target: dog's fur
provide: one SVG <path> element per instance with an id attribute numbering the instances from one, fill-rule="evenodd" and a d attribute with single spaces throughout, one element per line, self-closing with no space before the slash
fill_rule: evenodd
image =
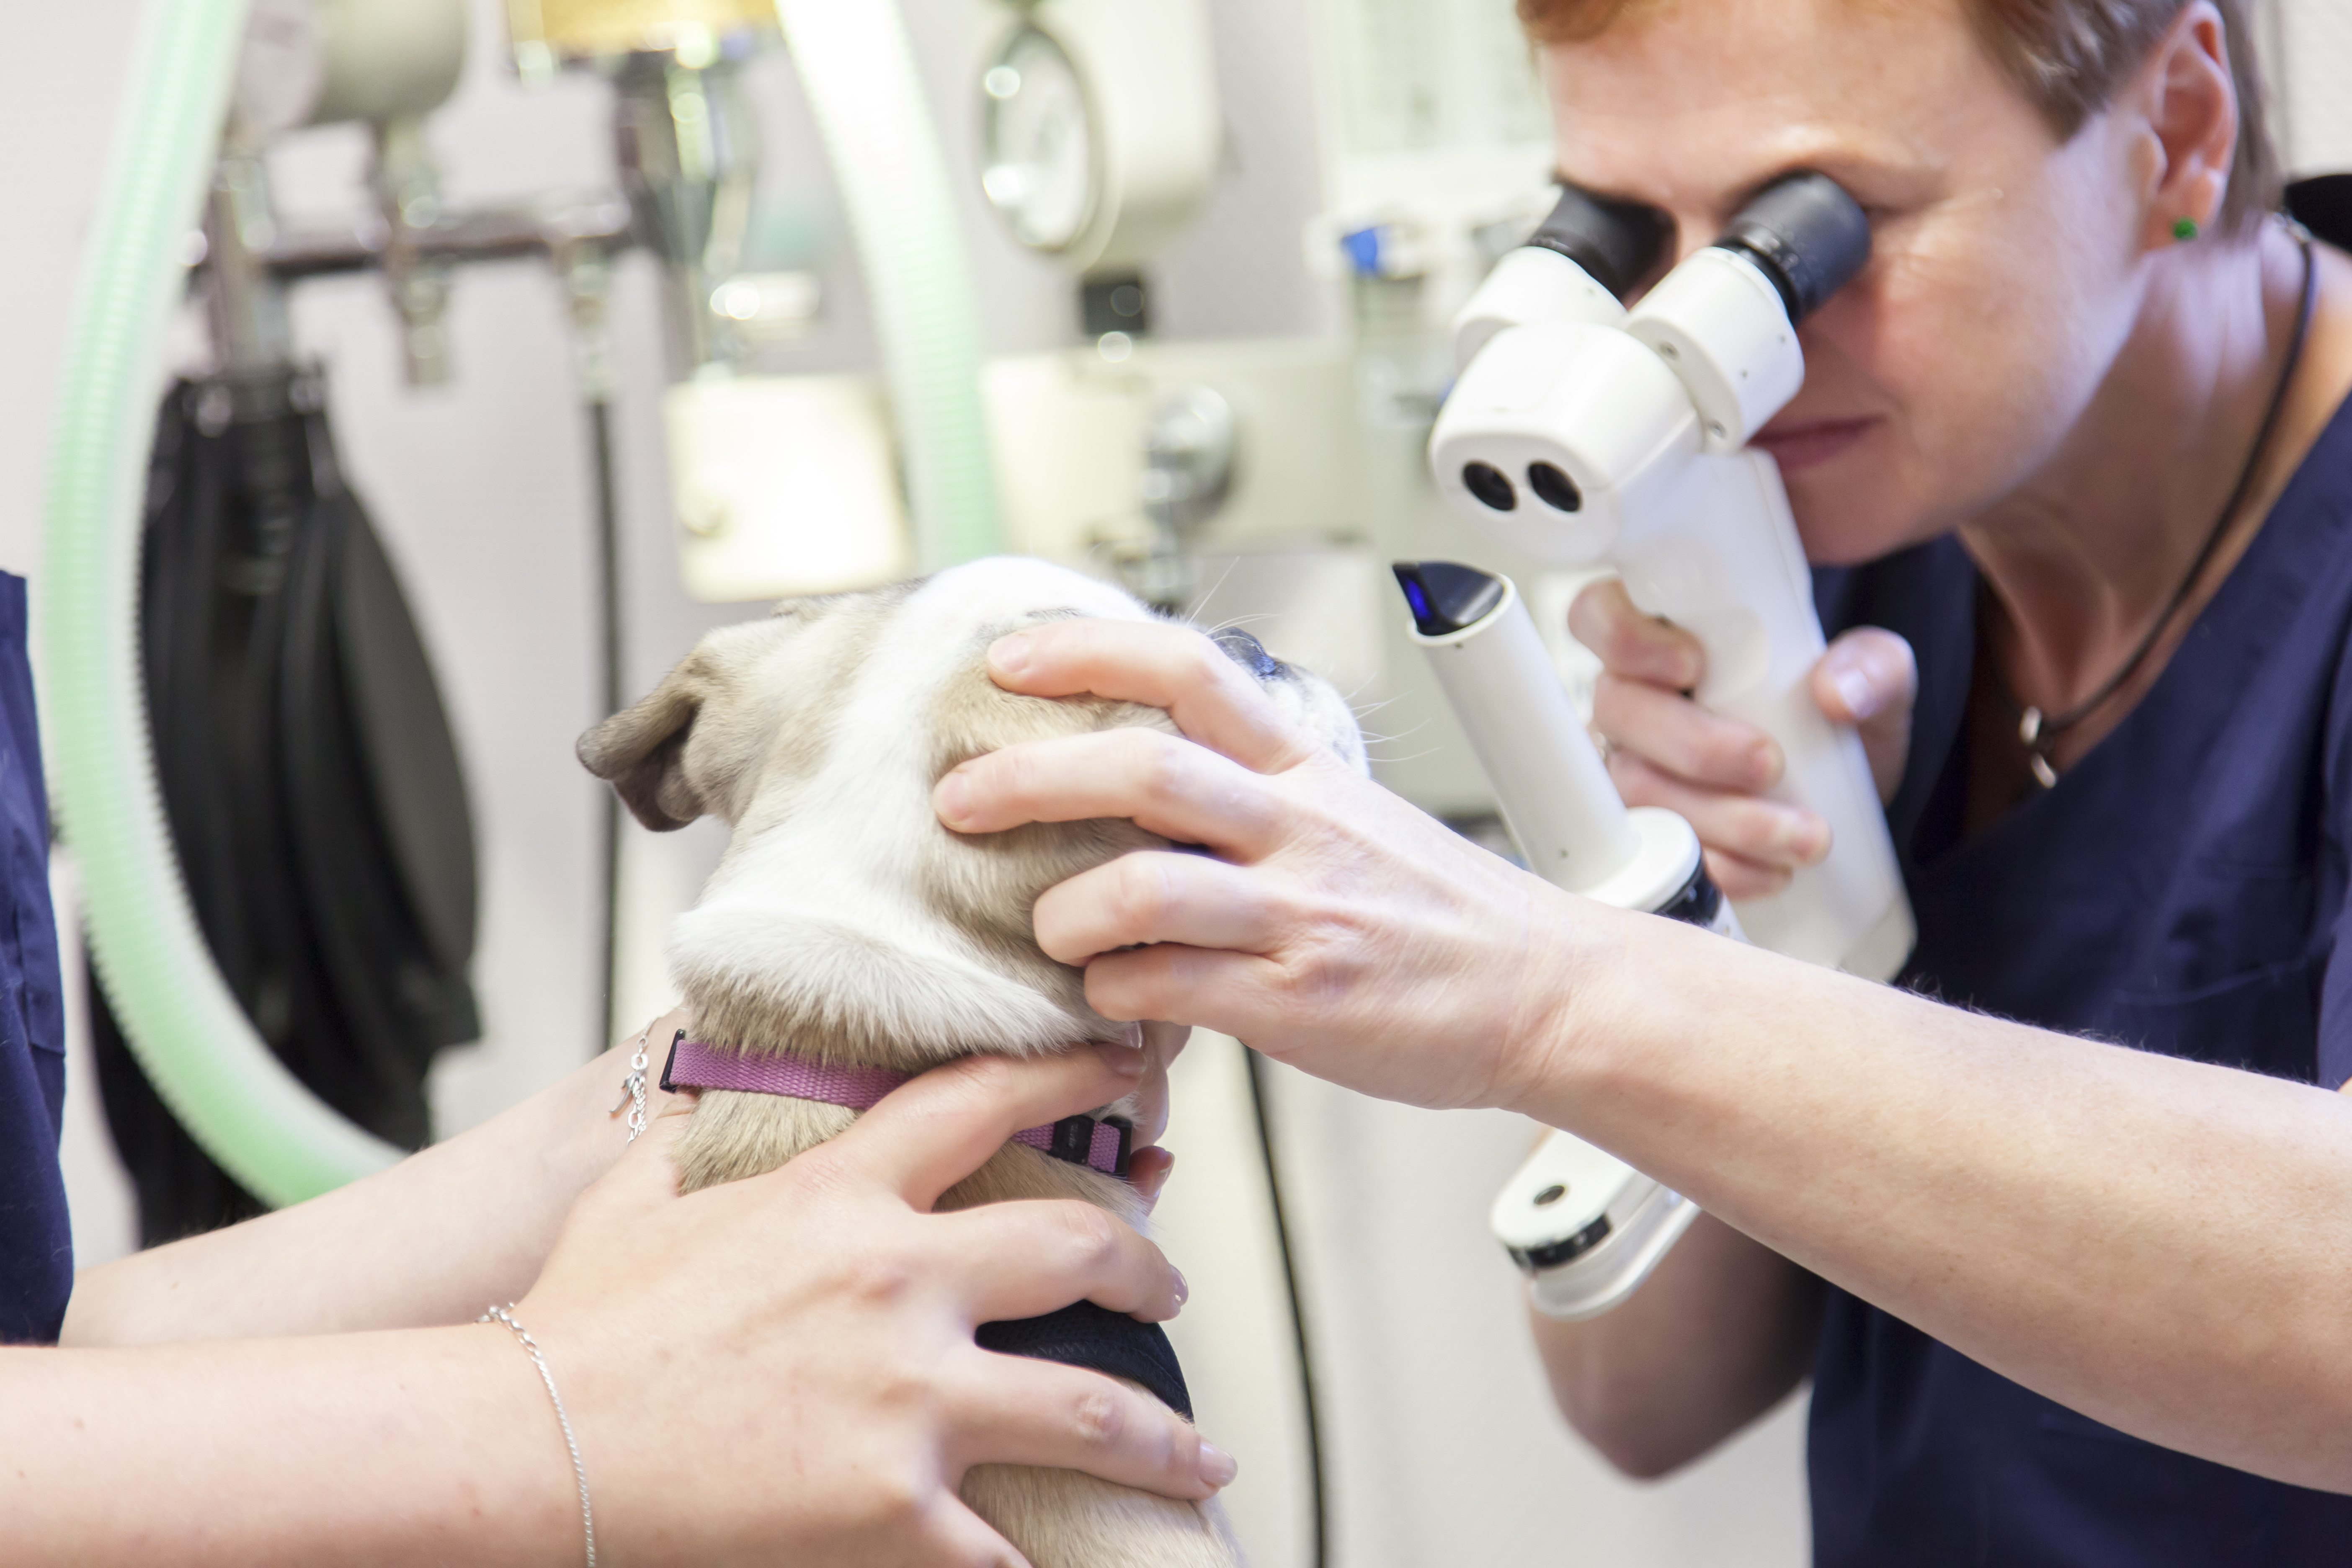
<path id="1" fill-rule="evenodd" d="M 986 674 L 985 649 L 1006 631 L 1071 616 L 1147 621 L 1151 613 L 1105 584 L 1032 559 L 985 560 L 889 589 L 785 601 L 769 619 L 715 631 L 646 698 L 584 735 L 579 755 L 648 828 L 672 830 L 706 813 L 728 821 L 733 837 L 700 901 L 675 926 L 670 958 L 701 1039 L 754 1055 L 787 1048 L 823 1060 L 918 1070 L 973 1051 L 1029 1056 L 1136 1036 L 1086 1005 L 1081 971 L 1049 960 L 1034 942 L 1031 910 L 1045 889 L 1118 855 L 1167 842 L 1121 819 L 1032 826 L 993 835 L 959 836 L 938 822 L 929 794 L 959 763 L 1016 742 L 1137 725 L 1174 731 L 1160 710 L 1089 698 L 1049 700 L 1003 692 Z M 993 1466 L 970 1471 L 962 1496 L 1040 1568 L 1221 1568 L 1242 1560 L 1215 1505 L 1178 1502 L 1066 1471 Z M 762 1173 L 846 1129 L 854 1113 L 825 1104 L 755 1093 L 705 1092 L 677 1151 L 686 1191 Z M 1010 1144 L 942 1200 L 942 1207 L 1039 1197 L 1083 1198 L 1140 1225 L 1140 1204 L 1124 1182 Z M 1360 769 L 1362 744 L 1346 704 L 1318 678 L 1236 651 L 1278 704 Z"/>

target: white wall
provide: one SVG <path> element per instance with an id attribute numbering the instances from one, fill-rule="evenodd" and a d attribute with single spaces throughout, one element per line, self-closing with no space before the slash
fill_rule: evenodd
<path id="1" fill-rule="evenodd" d="M 2352 172 L 2352 8 L 2339 0 L 2256 0 L 2268 87 L 2273 96 L 2272 121 L 2284 166 L 2291 176 Z"/>

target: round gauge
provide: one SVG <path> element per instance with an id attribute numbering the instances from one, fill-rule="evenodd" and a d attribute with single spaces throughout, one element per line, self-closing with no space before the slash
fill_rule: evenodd
<path id="1" fill-rule="evenodd" d="M 1023 243 L 1042 251 L 1059 251 L 1076 241 L 1092 223 L 1100 197 L 1102 172 L 1091 110 L 1084 83 L 1069 56 L 1049 34 L 1026 25 L 1015 31 L 983 75 L 983 192 Z"/>
<path id="2" fill-rule="evenodd" d="M 236 139 L 253 146 L 307 122 L 323 90 L 329 74 L 328 44 L 322 21 L 312 0 L 252 0 L 232 89 L 232 114 Z"/>

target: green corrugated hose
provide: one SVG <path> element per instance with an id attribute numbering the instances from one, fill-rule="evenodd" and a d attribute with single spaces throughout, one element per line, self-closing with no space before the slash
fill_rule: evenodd
<path id="1" fill-rule="evenodd" d="M 1002 551 L 995 484 L 980 395 L 980 333 L 971 275 L 940 153 L 897 0 L 776 0 L 785 38 L 830 160 L 862 261 L 906 470 L 918 564 L 928 571 Z"/>
<path id="2" fill-rule="evenodd" d="M 59 822 L 79 869 L 90 950 L 117 1016 L 148 1079 L 204 1150 L 246 1188 L 276 1205 L 299 1201 L 394 1162 L 402 1151 L 358 1128 L 320 1101 L 268 1051 L 228 990 L 196 924 L 163 812 L 143 705 L 135 626 L 142 493 L 160 386 L 164 334 L 184 279 L 184 247 L 208 186 L 244 24 L 246 0 L 152 0 L 142 16 L 71 320 L 56 408 L 35 611 L 43 721 Z"/>
<path id="3" fill-rule="evenodd" d="M 69 330 L 53 436 L 36 616 L 44 724 L 59 824 L 79 866 L 91 953 L 133 1052 L 165 1101 L 208 1154 L 248 1190 L 275 1205 L 297 1202 L 393 1163 L 402 1152 L 327 1108 L 268 1050 L 225 984 L 194 920 L 163 811 L 143 707 L 135 626 L 141 498 L 167 326 L 184 279 L 183 246 L 202 209 L 243 29 L 247 0 L 153 0 L 143 16 Z M 779 14 L 841 186 L 868 282 L 907 469 L 920 563 L 929 569 L 999 550 L 994 483 L 979 395 L 977 311 L 948 183 L 898 7 L 882 0 L 779 0 Z"/>

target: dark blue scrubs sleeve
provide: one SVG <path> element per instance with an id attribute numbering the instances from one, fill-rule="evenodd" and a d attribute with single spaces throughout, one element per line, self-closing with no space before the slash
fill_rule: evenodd
<path id="1" fill-rule="evenodd" d="M 0 573 L 0 1342 L 54 1342 L 72 1285 L 73 1258 L 65 1193 L 58 1158 L 64 1091 L 64 1019 L 57 934 L 47 878 L 48 821 L 26 641 L 26 601 L 25 580 Z"/>
<path id="2" fill-rule="evenodd" d="M 2325 933 L 2314 1079 L 2323 1087 L 2340 1089 L 2352 1077 L 2352 899 L 2347 899 L 2346 867 L 2352 862 L 2352 640 L 2347 642 L 2334 668 L 2331 700 L 2327 706 L 2319 774 L 2321 795 L 2326 804 L 2317 826 L 2321 851 L 2312 858 L 2316 908 L 2337 911 Z"/>

